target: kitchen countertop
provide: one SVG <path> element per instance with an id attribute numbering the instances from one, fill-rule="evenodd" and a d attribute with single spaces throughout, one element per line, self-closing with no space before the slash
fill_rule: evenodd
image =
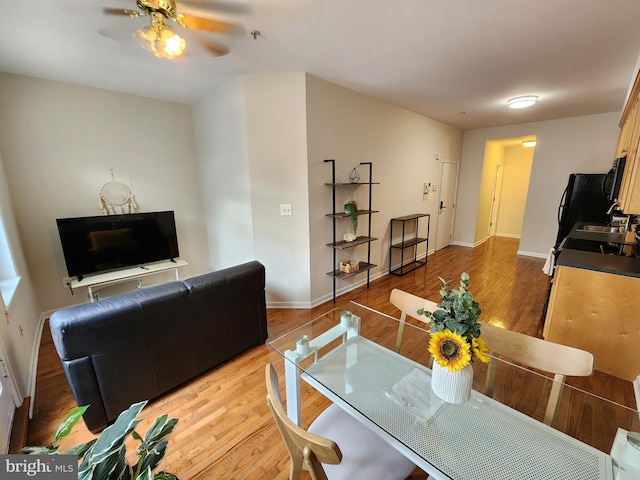
<path id="1" fill-rule="evenodd" d="M 556 260 L 555 266 L 566 266 L 586 269 L 596 271 L 636 277 L 640 278 L 640 258 L 607 254 L 585 251 L 569 249 L 563 249 Z"/>
<path id="2" fill-rule="evenodd" d="M 568 248 L 563 248 L 557 258 L 555 264 L 558 266 L 566 266 L 586 269 L 590 270 L 635 277 L 640 277 L 640 258 L 636 258 L 631 256 L 623 256 L 572 249 Z M 577 222 L 567 237 L 571 239 L 586 240 L 598 242 L 610 242 L 619 243 L 620 235 L 579 231 L 576 229 L 583 224 Z"/>

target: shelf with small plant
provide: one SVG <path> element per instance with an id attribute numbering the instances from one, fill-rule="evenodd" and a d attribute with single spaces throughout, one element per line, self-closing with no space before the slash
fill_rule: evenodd
<path id="1" fill-rule="evenodd" d="M 333 303 L 336 299 L 336 280 L 348 278 L 359 274 L 366 273 L 367 277 L 366 283 L 368 288 L 370 281 L 370 270 L 378 266 L 371 263 L 371 242 L 379 240 L 371 235 L 371 216 L 379 211 L 371 209 L 372 199 L 372 186 L 380 183 L 372 182 L 372 162 L 364 162 L 359 164 L 368 168 L 368 175 L 369 181 L 360 181 L 360 176 L 355 167 L 349 177 L 350 182 L 336 182 L 335 161 L 334 159 L 324 161 L 331 164 L 332 181 L 324 184 L 332 188 L 332 211 L 325 216 L 332 218 L 332 225 L 333 229 L 332 242 L 325 244 L 333 249 L 333 269 L 326 274 L 333 278 Z M 340 201 L 341 207 L 337 207 L 336 190 L 351 187 L 355 189 L 363 185 L 368 187 L 368 203 L 365 208 L 359 206 L 355 200 L 351 200 L 344 204 Z M 366 260 L 358 261 L 352 259 L 339 261 L 337 252 L 355 248 L 359 246 L 366 246 Z M 347 217 L 351 222 L 351 229 L 340 238 L 337 232 L 338 224 L 342 224 Z M 367 229 L 365 234 L 358 235 L 359 218 L 366 219 Z"/>

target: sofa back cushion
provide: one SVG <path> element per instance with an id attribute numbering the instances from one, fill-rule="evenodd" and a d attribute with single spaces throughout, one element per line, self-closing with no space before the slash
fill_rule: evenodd
<path id="1" fill-rule="evenodd" d="M 79 405 L 91 404 L 87 414 L 101 416 L 95 409 L 102 409 L 107 419 L 113 419 L 133 403 L 153 398 L 195 375 L 195 360 L 188 316 L 188 292 L 181 282 L 167 284 L 57 311 L 49 317 L 53 340 L 66 372 Z M 92 373 L 103 405 L 85 397 L 78 386 L 83 385 L 89 387 Z"/>
<path id="2" fill-rule="evenodd" d="M 267 336 L 266 311 L 264 294 L 265 282 L 265 271 L 263 265 L 256 261 L 187 279 L 182 281 L 189 291 L 191 313 L 195 330 L 195 348 L 197 367 L 199 373 L 207 370 L 266 340 Z"/>

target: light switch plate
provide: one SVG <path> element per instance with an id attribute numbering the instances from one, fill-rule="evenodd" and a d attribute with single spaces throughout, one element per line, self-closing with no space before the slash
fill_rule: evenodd
<path id="1" fill-rule="evenodd" d="M 280 207 L 280 215 L 283 216 L 292 216 L 292 208 L 291 204 L 281 204 Z"/>

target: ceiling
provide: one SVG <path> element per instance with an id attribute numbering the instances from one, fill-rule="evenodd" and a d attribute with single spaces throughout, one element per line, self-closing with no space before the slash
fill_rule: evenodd
<path id="1" fill-rule="evenodd" d="M 66 82 L 190 104 L 235 76 L 254 73 L 304 72 L 463 129 L 487 127 L 599 113 L 621 111 L 640 53 L 640 0 L 519 0 L 254 0 L 236 0 L 252 7 L 247 13 L 222 17 L 240 22 L 244 29 L 228 36 L 180 29 L 188 44 L 189 55 L 175 60 L 158 59 L 138 46 L 129 34 L 148 20 L 103 15 L 102 7 L 135 8 L 135 0 L 6 0 L 2 2 L 4 43 L 0 47 L 0 71 Z M 230 46 L 231 54 L 216 58 L 198 49 L 198 39 L 210 38 Z M 524 110 L 506 109 L 507 99 L 526 94 L 539 95 L 539 104 Z M 183 2 L 195 12 L 219 0 L 191 0 Z M 255 39 L 249 33 L 255 29 L 262 34 Z"/>

